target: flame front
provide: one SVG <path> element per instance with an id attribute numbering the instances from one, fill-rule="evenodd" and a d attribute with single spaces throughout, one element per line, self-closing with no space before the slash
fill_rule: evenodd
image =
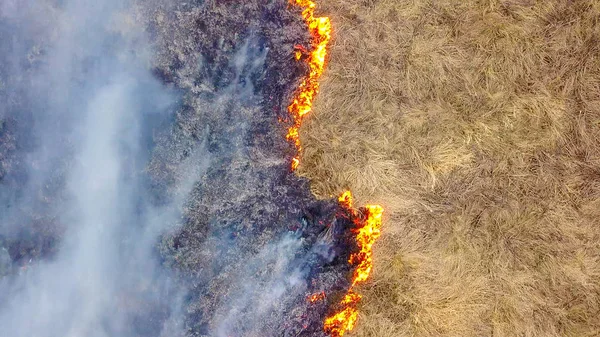
<path id="1" fill-rule="evenodd" d="M 309 73 L 300 84 L 298 89 L 292 102 L 288 107 L 288 111 L 293 118 L 293 124 L 288 130 L 286 138 L 296 146 L 297 152 L 296 156 L 292 160 L 291 167 L 293 171 L 298 167 L 301 148 L 299 137 L 299 130 L 303 117 L 311 111 L 314 98 L 319 90 L 319 85 L 318 80 L 323 72 L 327 54 L 327 46 L 331 38 L 331 23 L 329 17 L 315 17 L 314 12 L 316 5 L 313 1 L 307 0 L 290 0 L 290 2 L 304 8 L 302 14 L 312 37 L 312 50 L 306 57 L 306 61 L 310 69 Z M 294 55 L 296 60 L 302 60 L 306 50 L 301 46 L 298 45 Z"/>
<path id="2" fill-rule="evenodd" d="M 326 318 L 323 328 L 326 333 L 333 337 L 340 337 L 354 328 L 358 317 L 357 305 L 362 297 L 353 290 L 356 285 L 367 280 L 372 268 L 372 246 L 380 234 L 380 230 L 383 207 L 375 205 L 369 205 L 365 207 L 366 214 L 362 218 L 354 208 L 351 191 L 346 191 L 339 198 L 340 205 L 349 211 L 357 221 L 353 230 L 359 251 L 351 255 L 348 262 L 356 267 L 350 288 L 339 304 L 340 310 L 332 316 Z M 299 130 L 303 117 L 312 110 L 313 101 L 319 90 L 318 80 L 322 74 L 325 66 L 327 54 L 327 47 L 331 37 L 331 23 L 329 17 L 314 17 L 316 5 L 312 0 L 290 0 L 291 3 L 303 8 L 302 14 L 312 37 L 311 49 L 310 53 L 303 47 L 299 45 L 295 47 L 294 56 L 295 60 L 300 61 L 305 60 L 309 66 L 310 72 L 301 82 L 292 102 L 288 107 L 288 111 L 293 119 L 293 123 L 285 137 L 296 146 L 297 152 L 291 163 L 291 169 L 295 170 L 299 165 L 301 148 L 299 137 Z M 308 301 L 312 303 L 325 299 L 325 293 L 319 293 L 308 296 Z"/>
<path id="3" fill-rule="evenodd" d="M 380 236 L 381 216 L 382 218 L 383 208 L 378 205 L 366 205 L 367 217 L 363 226 L 357 229 L 356 238 L 360 251 L 350 256 L 349 263 L 359 265 L 355 271 L 352 286 L 356 285 L 357 283 L 366 281 L 372 268 L 372 247 L 375 242 Z"/>
<path id="4" fill-rule="evenodd" d="M 357 307 L 362 296 L 355 291 L 354 287 L 358 284 L 367 280 L 370 274 L 372 267 L 372 246 L 380 235 L 380 229 L 382 221 L 383 208 L 378 205 L 367 205 L 365 208 L 366 213 L 364 219 L 361 218 L 356 210 L 352 209 L 353 200 L 350 191 L 346 191 L 338 199 L 341 205 L 350 211 L 355 219 L 359 219 L 355 222 L 356 228 L 352 230 L 356 236 L 356 240 L 359 251 L 351 255 L 348 262 L 356 267 L 353 276 L 351 286 L 339 305 L 341 309 L 333 315 L 327 318 L 324 323 L 324 330 L 333 337 L 340 337 L 344 335 L 346 331 L 350 331 L 354 328 L 358 315 L 358 311 Z"/>
<path id="5" fill-rule="evenodd" d="M 341 336 L 347 331 L 351 331 L 355 326 L 358 315 L 357 305 L 362 296 L 350 290 L 341 301 L 341 305 L 344 306 L 342 310 L 325 320 L 324 327 L 325 331 L 334 337 Z"/>

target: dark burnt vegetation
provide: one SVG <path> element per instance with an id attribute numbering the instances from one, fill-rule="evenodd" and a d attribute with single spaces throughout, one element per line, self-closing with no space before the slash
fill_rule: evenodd
<path id="1" fill-rule="evenodd" d="M 335 296 L 311 303 L 307 298 L 314 293 L 343 294 L 349 286 L 348 256 L 355 246 L 349 230 L 353 224 L 352 215 L 334 200 L 316 200 L 310 191 L 308 181 L 289 171 L 295 148 L 284 137 L 291 122 L 286 109 L 290 99 L 307 68 L 293 57 L 294 46 L 300 44 L 308 48 L 310 39 L 299 12 L 284 0 L 235 2 L 211 1 L 170 4 L 153 1 L 139 4 L 139 10 L 156 53 L 152 73 L 181 97 L 171 119 L 148 122 L 146 131 L 149 162 L 143 171 L 133 173 L 144 176 L 155 204 L 165 204 L 181 195 L 180 186 L 193 176 L 199 176 L 185 202 L 179 222 L 157 242 L 156 252 L 166 270 L 175 271 L 178 287 L 189 290 L 182 304 L 186 316 L 184 332 L 190 336 L 222 335 L 251 336 L 323 336 L 322 325 L 330 304 L 338 300 Z M 63 197 L 65 175 L 71 165 L 69 153 L 57 159 L 38 162 L 30 154 L 41 145 L 31 134 L 32 125 L 40 122 L 32 119 L 26 96 L 10 73 L 0 68 L 0 98 L 13 102 L 0 116 L 0 195 L 5 206 L 20 196 L 19 186 L 28 186 L 30 170 L 48 170 L 47 178 L 32 195 L 37 196 L 19 209 L 11 209 L 9 232 L 0 232 L 0 276 L 15 274 L 35 261 L 50 260 L 60 247 L 63 230 L 58 205 Z M 168 299 L 137 303 L 133 294 L 123 294 L 124 303 L 140 314 L 130 319 L 139 321 L 132 332 L 152 336 L 159 334 L 159 323 L 169 316 Z M 58 141 L 69 146 L 69 137 L 60 135 L 63 126 L 54 124 Z M 32 60 L 43 59 L 43 47 Z M 0 67 L 10 63 L 2 58 Z"/>
<path id="2" fill-rule="evenodd" d="M 236 335 L 322 336 L 322 322 L 327 313 L 328 301 L 309 303 L 307 297 L 314 293 L 344 291 L 348 286 L 348 253 L 354 247 L 348 231 L 353 219 L 334 201 L 317 201 L 310 192 L 307 180 L 299 178 L 290 171 L 290 161 L 295 149 L 285 140 L 288 102 L 306 68 L 294 61 L 292 53 L 295 44 L 307 44 L 309 37 L 299 14 L 289 8 L 286 1 L 273 1 L 268 4 L 208 2 L 202 7 L 168 12 L 156 11 L 153 23 L 161 53 L 156 70 L 166 81 L 185 91 L 184 103 L 178 112 L 175 125 L 158 144 L 150 171 L 158 190 L 167 191 L 177 180 L 177 164 L 200 147 L 207 147 L 211 162 L 203 178 L 197 183 L 187 204 L 181 229 L 164 239 L 161 248 L 165 262 L 193 282 L 192 290 L 187 303 L 189 330 L 207 336 L 225 322 L 227 331 Z M 285 296 L 272 295 L 269 288 L 275 278 L 285 278 L 297 272 L 307 285 L 300 291 L 290 288 Z M 300 244 L 282 271 L 278 269 L 278 248 L 269 246 L 287 239 Z M 258 301 L 273 296 L 269 308 L 260 314 Z M 237 316 L 229 318 L 227 310 L 235 310 Z"/>

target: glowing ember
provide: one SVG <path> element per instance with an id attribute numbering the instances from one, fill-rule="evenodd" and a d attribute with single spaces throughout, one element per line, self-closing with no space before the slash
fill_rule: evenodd
<path id="1" fill-rule="evenodd" d="M 329 18 L 325 17 L 314 17 L 314 11 L 316 6 L 315 3 L 309 0 L 290 0 L 290 2 L 304 8 L 302 15 L 308 26 L 312 38 L 312 50 L 309 54 L 302 46 L 296 46 L 295 59 L 300 61 L 306 54 L 306 61 L 310 69 L 308 76 L 304 78 L 300 85 L 292 102 L 288 107 L 288 111 L 293 118 L 293 124 L 288 130 L 286 138 L 296 146 L 298 153 L 293 159 L 291 165 L 293 171 L 299 166 L 299 155 L 301 148 L 298 132 L 303 116 L 310 112 L 312 108 L 313 99 L 319 90 L 318 80 L 324 70 L 327 51 L 327 46 L 331 37 L 331 24 Z"/>
<path id="2" fill-rule="evenodd" d="M 356 210 L 352 209 L 352 195 L 349 191 L 345 191 L 338 199 L 341 205 L 348 209 L 354 216 L 358 220 L 355 222 L 356 228 L 352 230 L 356 235 L 356 239 L 359 251 L 351 255 L 348 262 L 356 266 L 353 276 L 351 287 L 340 303 L 341 310 L 326 319 L 324 323 L 324 330 L 333 337 L 339 337 L 343 336 L 345 332 L 354 329 L 358 315 L 357 305 L 361 298 L 359 294 L 354 291 L 354 287 L 358 284 L 367 280 L 372 268 L 372 247 L 377 238 L 379 237 L 383 211 L 383 207 L 376 205 L 368 205 L 365 207 L 366 213 L 366 218 L 362 219 Z"/>
<path id="3" fill-rule="evenodd" d="M 308 301 L 312 303 L 314 303 L 318 301 L 323 300 L 327 297 L 326 296 L 325 292 L 321 292 L 312 295 L 308 297 Z"/>

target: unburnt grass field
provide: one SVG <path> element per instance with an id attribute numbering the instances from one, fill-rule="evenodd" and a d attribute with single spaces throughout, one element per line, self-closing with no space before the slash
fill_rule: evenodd
<path id="1" fill-rule="evenodd" d="M 324 198 L 351 188 L 358 204 L 381 203 L 386 210 L 383 234 L 375 248 L 375 264 L 371 279 L 360 291 L 365 295 L 355 336 L 600 336 L 600 1 L 565 1 L 332 0 L 319 2 L 320 14 L 331 16 L 335 30 L 330 59 L 313 112 L 300 130 L 304 151 L 298 173 L 311 179 L 313 191 Z"/>

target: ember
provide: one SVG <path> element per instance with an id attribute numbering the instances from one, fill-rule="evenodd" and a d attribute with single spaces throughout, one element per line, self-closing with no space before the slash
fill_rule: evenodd
<path id="1" fill-rule="evenodd" d="M 323 300 L 327 297 L 326 296 L 325 292 L 321 292 L 312 295 L 308 297 L 308 301 L 312 303 Z"/>

